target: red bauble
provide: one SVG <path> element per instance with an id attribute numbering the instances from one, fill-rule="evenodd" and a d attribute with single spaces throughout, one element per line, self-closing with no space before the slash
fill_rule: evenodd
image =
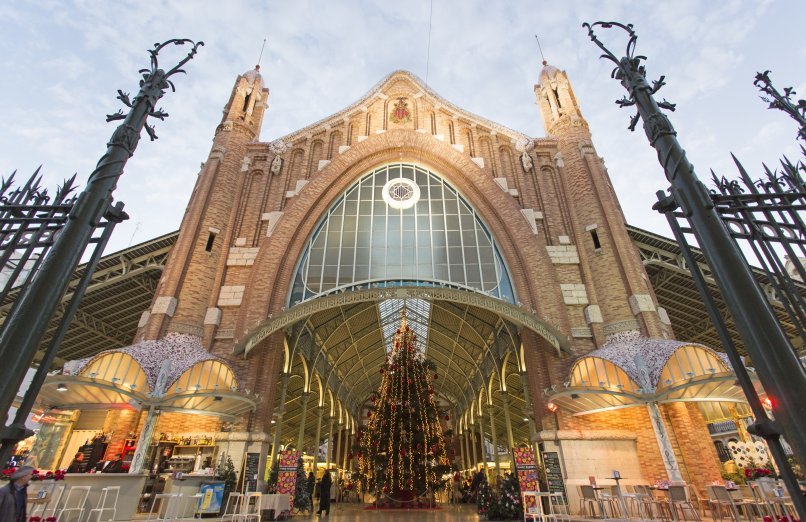
<path id="1" fill-rule="evenodd" d="M 445 421 L 449 421 L 450 419 L 450 418 L 447 414 L 445 417 Z"/>
<path id="2" fill-rule="evenodd" d="M 367 418 L 371 418 L 372 414 L 372 412 L 368 412 L 367 414 Z"/>
<path id="3" fill-rule="evenodd" d="M 438 379 L 438 375 L 436 372 L 433 377 L 434 380 L 437 380 Z"/>
<path id="4" fill-rule="evenodd" d="M 384 368 L 380 368 L 380 370 L 379 370 L 382 375 L 384 372 Z"/>

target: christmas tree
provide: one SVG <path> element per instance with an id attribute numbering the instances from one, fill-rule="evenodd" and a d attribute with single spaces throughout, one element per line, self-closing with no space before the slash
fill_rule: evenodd
<path id="1" fill-rule="evenodd" d="M 301 457 L 298 459 L 297 466 L 295 490 L 293 502 L 294 504 L 294 508 L 300 512 L 305 511 L 312 511 L 312 508 L 310 495 L 308 488 L 307 476 L 303 467 L 303 460 Z"/>
<path id="2" fill-rule="evenodd" d="M 374 406 L 368 414 L 369 419 L 360 441 L 359 468 L 369 490 L 379 498 L 385 495 L 396 501 L 409 501 L 444 487 L 442 475 L 450 470 L 439 414 L 430 375 L 435 369 L 433 362 L 426 360 L 417 346 L 416 336 L 407 323 L 404 307 L 400 326 L 394 336 L 393 346 L 380 372 L 382 380 L 379 390 L 370 399 Z M 433 372 L 433 379 L 439 378 Z"/>

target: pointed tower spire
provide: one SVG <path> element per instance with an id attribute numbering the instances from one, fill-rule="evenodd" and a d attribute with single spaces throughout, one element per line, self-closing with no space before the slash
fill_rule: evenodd
<path id="1" fill-rule="evenodd" d="M 543 67 L 540 73 L 538 82 L 534 88 L 537 103 L 540 107 L 545 129 L 547 135 L 555 135 L 558 130 L 558 126 L 567 125 L 589 127 L 583 117 L 567 74 L 549 63 L 544 58 L 542 62 Z"/>
<path id="2" fill-rule="evenodd" d="M 224 112 L 219 130 L 232 130 L 236 125 L 245 130 L 251 135 L 251 139 L 258 139 L 269 94 L 269 90 L 264 87 L 264 82 L 260 70 L 260 65 L 256 64 L 254 68 L 237 77 L 229 102 L 225 105 Z"/>

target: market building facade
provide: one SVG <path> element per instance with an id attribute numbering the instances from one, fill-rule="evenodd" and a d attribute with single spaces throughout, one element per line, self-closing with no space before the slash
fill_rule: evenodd
<path id="1" fill-rule="evenodd" d="M 122 452 L 132 471 L 179 469 L 191 472 L 214 467 L 227 455 L 238 465 L 253 454 L 261 479 L 282 447 L 305 451 L 308 466 L 349 471 L 357 468 L 354 449 L 403 307 L 426 355 L 438 368 L 434 389 L 457 469 L 484 468 L 492 475 L 511 469 L 510 448 L 523 444 L 558 455 L 567 486 L 611 476 L 615 469 L 635 483 L 682 480 L 702 487 L 721 477 L 720 460 L 706 424 L 725 415 L 746 416 L 746 409 L 724 357 L 708 346 L 676 341 L 667 310 L 660 306 L 566 73 L 545 63 L 534 89 L 547 137 L 530 137 L 470 113 L 442 98 L 410 72 L 394 71 L 351 106 L 303 129 L 269 142 L 258 141 L 270 93 L 257 68 L 238 77 L 148 310 L 142 313 L 133 345 L 66 364 L 63 374 L 49 378 L 39 399 L 42 406 L 62 412 L 64 429 L 41 440 L 39 450 L 50 448 L 56 467 L 93 438 L 88 433 L 104 432 L 104 453 Z"/>

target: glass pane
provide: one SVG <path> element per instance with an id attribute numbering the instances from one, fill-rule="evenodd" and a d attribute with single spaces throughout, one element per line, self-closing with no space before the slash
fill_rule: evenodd
<path id="1" fill-rule="evenodd" d="M 481 290 L 514 303 L 514 295 L 506 268 L 484 223 L 476 216 L 468 202 L 437 175 L 410 164 L 391 164 L 368 173 L 350 187 L 334 204 L 314 230 L 294 281 L 291 303 L 317 296 L 318 292 L 351 287 L 371 279 L 382 287 L 388 284 L 426 285 L 444 281 Z M 403 209 L 404 204 L 390 206 L 383 198 L 383 191 L 387 182 L 401 177 L 415 181 L 420 190 L 420 199 L 413 205 Z M 392 201 L 406 201 L 395 198 L 408 196 L 399 190 L 390 196 Z M 407 194 L 417 194 L 414 189 Z"/>

